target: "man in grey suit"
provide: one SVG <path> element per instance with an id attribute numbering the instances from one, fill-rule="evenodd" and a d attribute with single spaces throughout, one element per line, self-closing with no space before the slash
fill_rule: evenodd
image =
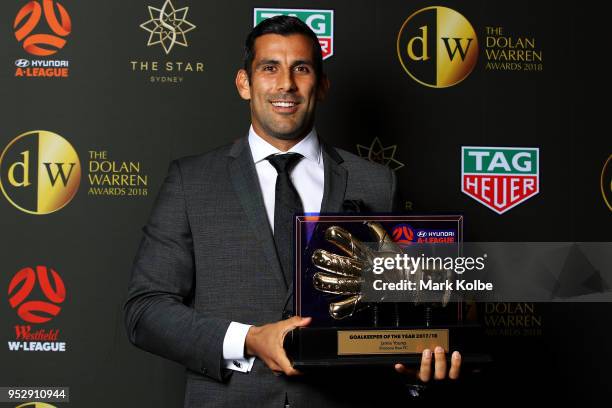
<path id="1" fill-rule="evenodd" d="M 130 341 L 140 348 L 180 363 L 187 368 L 185 407 L 226 406 L 300 407 L 309 405 L 324 406 L 364 403 L 363 395 L 346 395 L 346 380 L 358 388 L 360 383 L 376 385 L 371 378 L 345 379 L 324 375 L 300 375 L 291 365 L 283 348 L 284 337 L 292 329 L 310 324 L 307 317 L 289 317 L 292 281 L 287 254 L 291 252 L 291 217 L 294 211 L 338 213 L 347 201 L 359 201 L 368 211 L 387 212 L 392 211 L 396 186 L 394 173 L 387 168 L 330 146 L 319 139 L 314 128 L 314 115 L 317 102 L 324 99 L 330 84 L 323 73 L 321 51 L 316 35 L 301 21 L 292 17 L 279 16 L 266 20 L 253 29 L 246 40 L 245 67 L 237 73 L 236 84 L 240 96 L 250 102 L 252 124 L 248 137 L 208 153 L 173 161 L 153 209 L 134 263 L 125 310 L 126 325 Z M 444 350 L 424 351 L 420 370 L 415 374 L 423 381 L 445 378 L 447 374 Z M 460 355 L 454 352 L 448 377 L 455 379 L 459 375 Z M 396 371 L 409 372 L 408 368 L 396 364 Z"/>

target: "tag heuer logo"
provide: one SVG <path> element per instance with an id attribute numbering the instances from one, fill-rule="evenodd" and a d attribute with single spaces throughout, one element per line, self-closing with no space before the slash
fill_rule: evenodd
<path id="1" fill-rule="evenodd" d="M 462 191 L 499 214 L 502 214 L 533 196 L 539 192 L 539 148 L 499 147 L 464 147 L 462 149 Z"/>
<path id="2" fill-rule="evenodd" d="M 292 9 L 256 8 L 254 10 L 254 27 L 265 19 L 279 15 L 286 15 L 296 17 L 306 23 L 314 32 L 318 38 L 322 49 L 323 61 L 333 55 L 333 10 Z"/>

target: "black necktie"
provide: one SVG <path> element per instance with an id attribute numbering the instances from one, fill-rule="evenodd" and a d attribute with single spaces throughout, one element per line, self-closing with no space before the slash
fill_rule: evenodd
<path id="1" fill-rule="evenodd" d="M 271 155 L 266 158 L 275 168 L 277 172 L 277 177 L 275 189 L 274 232 L 274 239 L 277 251 L 285 277 L 287 284 L 291 285 L 293 278 L 293 245 L 294 239 L 293 234 L 294 214 L 303 212 L 303 207 L 299 195 L 290 179 L 290 172 L 297 163 L 303 156 L 297 153 L 286 153 L 288 154 Z"/>

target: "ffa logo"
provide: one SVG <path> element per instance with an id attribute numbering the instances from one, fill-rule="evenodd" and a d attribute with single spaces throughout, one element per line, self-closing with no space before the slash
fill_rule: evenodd
<path id="1" fill-rule="evenodd" d="M 393 228 L 392 233 L 392 237 L 394 242 L 401 244 L 411 244 L 414 240 L 414 232 L 412 228 L 407 224 L 399 224 Z"/>
<path id="2" fill-rule="evenodd" d="M 65 300 L 66 290 L 63 282 L 60 276 L 54 269 L 43 266 L 36 266 L 36 271 L 30 267 L 23 268 L 15 274 L 10 283 L 8 290 L 10 306 L 16 310 L 20 318 L 29 323 L 43 323 L 48 321 L 59 314 L 61 308 L 59 305 Z M 29 298 L 37 282 L 46 300 L 31 300 Z"/>
<path id="3" fill-rule="evenodd" d="M 502 214 L 535 195 L 539 192 L 539 148 L 499 147 L 462 147 L 462 192 L 475 199 L 497 213 Z"/>
<path id="4" fill-rule="evenodd" d="M 333 55 L 333 10 L 292 9 L 254 8 L 254 27 L 265 19 L 279 15 L 293 16 L 301 20 L 309 26 L 317 36 L 321 45 L 323 60 L 327 59 Z"/>
<path id="5" fill-rule="evenodd" d="M 16 16 L 13 25 L 14 33 L 18 42 L 22 43 L 24 50 L 30 54 L 38 56 L 46 56 L 55 54 L 58 50 L 62 49 L 66 43 L 66 37 L 70 34 L 72 27 L 70 16 L 65 8 L 58 2 L 51 0 L 42 0 L 42 6 L 40 1 L 33 0 L 24 5 L 19 11 Z M 35 29 L 39 28 L 39 24 L 43 18 L 53 34 L 46 32 L 38 32 L 34 33 Z"/>

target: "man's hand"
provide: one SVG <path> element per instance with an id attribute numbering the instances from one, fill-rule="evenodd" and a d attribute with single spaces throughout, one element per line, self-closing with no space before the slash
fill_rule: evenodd
<path id="1" fill-rule="evenodd" d="M 302 374 L 292 367 L 284 349 L 283 344 L 286 334 L 295 328 L 307 326 L 311 321 L 310 317 L 304 318 L 297 316 L 288 319 L 265 325 L 259 327 L 253 326 L 248 331 L 245 342 L 245 350 L 247 355 L 255 356 L 261 359 L 270 369 L 276 373 L 283 373 L 289 376 Z"/>
<path id="2" fill-rule="evenodd" d="M 436 347 L 434 350 L 434 357 L 432 358 L 432 353 L 430 349 L 425 349 L 422 354 L 421 365 L 418 371 L 413 368 L 408 368 L 401 364 L 396 364 L 394 369 L 398 372 L 404 374 L 412 375 L 419 379 L 425 383 L 431 379 L 432 373 L 432 359 L 434 364 L 433 378 L 436 380 L 444 380 L 447 376 L 447 365 L 445 353 L 443 347 Z M 461 354 L 456 350 L 451 357 L 451 366 L 448 372 L 448 378 L 452 380 L 458 379 L 461 365 Z"/>

